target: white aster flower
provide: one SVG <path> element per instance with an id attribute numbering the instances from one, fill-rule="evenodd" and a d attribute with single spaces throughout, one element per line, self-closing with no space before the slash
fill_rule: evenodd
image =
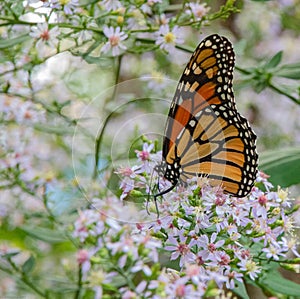
<path id="1" fill-rule="evenodd" d="M 162 0 L 147 0 L 147 2 L 141 6 L 141 11 L 143 11 L 143 13 L 147 14 L 152 15 L 153 11 L 152 13 L 152 8 L 154 5 L 154 4 L 158 3 L 162 3 Z"/>
<path id="2" fill-rule="evenodd" d="M 155 92 L 160 92 L 166 88 L 168 83 L 168 77 L 162 73 L 158 71 L 152 71 L 152 73 L 150 74 L 143 75 L 141 78 L 141 80 L 146 81 L 149 83 L 147 84 L 149 89 Z"/>
<path id="3" fill-rule="evenodd" d="M 196 3 L 189 3 L 189 10 L 187 12 L 188 14 L 192 14 L 195 20 L 200 20 L 209 12 L 210 8 L 211 7 L 206 7 L 206 3 L 202 4 Z"/>
<path id="4" fill-rule="evenodd" d="M 262 249 L 262 251 L 266 253 L 266 257 L 269 259 L 273 258 L 275 260 L 279 260 L 280 256 L 285 256 L 284 252 L 283 254 L 282 252 L 282 248 L 279 248 L 281 247 L 277 245 L 277 246 L 270 244 L 269 247 L 265 248 Z"/>
<path id="5" fill-rule="evenodd" d="M 76 11 L 79 4 L 78 0 L 51 0 L 50 2 L 50 6 L 51 8 L 60 9 L 64 8 L 63 9 L 65 13 L 65 14 L 70 15 L 74 14 Z"/>
<path id="6" fill-rule="evenodd" d="M 103 53 L 107 53 L 108 51 L 112 50 L 112 55 L 117 57 L 120 53 L 120 49 L 125 50 L 127 49 L 125 45 L 121 42 L 126 39 L 127 39 L 128 35 L 125 32 L 121 31 L 120 27 L 115 28 L 113 27 L 109 27 L 105 26 L 103 30 L 104 33 L 108 40 L 104 45 L 101 50 Z"/>
<path id="7" fill-rule="evenodd" d="M 100 3 L 104 6 L 105 10 L 109 12 L 110 11 L 114 11 L 120 9 L 118 8 L 122 8 L 122 5 L 120 1 L 116 0 L 103 0 L 105 1 L 100 1 L 103 3 Z"/>
<path id="8" fill-rule="evenodd" d="M 171 31 L 168 24 L 163 24 L 165 25 L 162 25 L 157 33 L 158 38 L 157 36 L 156 44 L 160 46 L 160 48 L 169 52 L 170 52 L 174 51 L 176 44 L 181 44 L 185 41 L 181 37 L 181 30 L 176 25 Z"/>
<path id="9" fill-rule="evenodd" d="M 240 265 L 240 270 L 244 271 L 249 275 L 252 280 L 255 280 L 258 276 L 258 275 L 261 271 L 261 267 L 258 266 L 255 262 L 250 259 L 249 260 L 245 259 L 243 260 L 241 260 L 238 264 L 239 267 Z"/>
<path id="10" fill-rule="evenodd" d="M 36 47 L 38 51 L 40 57 L 46 56 L 45 55 L 48 47 L 49 48 L 56 49 L 56 48 L 58 44 L 58 40 L 57 36 L 60 34 L 59 27 L 56 26 L 49 30 L 48 25 L 47 23 L 40 23 L 36 25 L 38 26 L 33 26 L 29 35 L 34 38 L 37 39 Z"/>

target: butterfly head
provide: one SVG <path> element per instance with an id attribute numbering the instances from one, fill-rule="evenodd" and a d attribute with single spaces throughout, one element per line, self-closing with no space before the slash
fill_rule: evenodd
<path id="1" fill-rule="evenodd" d="M 160 164 L 156 165 L 154 169 L 158 174 L 161 177 L 163 177 L 169 181 L 174 186 L 176 185 L 180 178 L 180 175 L 182 171 L 181 169 L 180 160 L 178 157 L 176 162 L 175 160 L 173 164 L 169 164 L 165 162 L 167 161 L 162 161 Z"/>

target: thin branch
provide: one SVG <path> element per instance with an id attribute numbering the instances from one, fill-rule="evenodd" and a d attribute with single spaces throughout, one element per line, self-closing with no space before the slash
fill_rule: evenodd
<path id="1" fill-rule="evenodd" d="M 83 267 L 79 266 L 78 273 L 78 278 L 77 285 L 78 287 L 74 297 L 74 299 L 78 299 L 80 298 L 80 294 L 82 289 L 82 268 Z"/>
<path id="2" fill-rule="evenodd" d="M 113 115 L 115 111 L 113 111 L 106 117 L 101 130 L 96 139 L 95 148 L 95 165 L 93 174 L 92 178 L 96 180 L 100 157 L 100 146 L 102 142 L 104 132 L 107 125 L 110 119 Z M 112 96 L 110 97 L 110 101 L 114 101 L 116 96 L 119 80 L 121 65 L 122 60 L 122 56 L 120 56 L 117 60 L 116 72 L 114 88 L 113 89 Z"/>
<path id="3" fill-rule="evenodd" d="M 270 82 L 269 81 L 268 87 L 269 85 L 269 88 L 276 92 L 285 96 L 292 100 L 293 102 L 299 105 L 300 105 L 300 100 L 287 93 L 283 90 L 281 89 L 277 86 L 276 86 Z"/>

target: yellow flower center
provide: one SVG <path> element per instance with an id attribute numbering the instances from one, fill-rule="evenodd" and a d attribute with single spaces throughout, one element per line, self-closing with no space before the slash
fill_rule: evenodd
<path id="1" fill-rule="evenodd" d="M 288 191 L 286 190 L 284 190 L 279 187 L 278 190 L 278 195 L 282 202 L 284 202 L 288 196 Z"/>
<path id="2" fill-rule="evenodd" d="M 61 5 L 65 5 L 69 3 L 71 1 L 69 0 L 59 0 L 59 1 Z"/>
<path id="3" fill-rule="evenodd" d="M 272 214 L 275 215 L 279 215 L 281 211 L 279 207 L 277 207 L 273 209 Z"/>
<path id="4" fill-rule="evenodd" d="M 91 271 L 90 275 L 89 276 L 89 282 L 90 286 L 95 286 L 99 285 L 104 281 L 105 277 L 105 275 L 103 271 L 101 270 L 97 270 L 99 271 Z"/>
<path id="5" fill-rule="evenodd" d="M 251 272 L 258 269 L 257 268 L 257 267 L 255 262 L 249 260 L 249 261 L 246 262 L 246 266 L 247 272 Z"/>
<path id="6" fill-rule="evenodd" d="M 164 37 L 166 43 L 172 43 L 174 42 L 176 38 L 174 34 L 172 32 L 168 32 Z"/>
<path id="7" fill-rule="evenodd" d="M 124 21 L 124 17 L 122 16 L 118 16 L 117 18 L 117 22 L 118 24 L 122 24 Z"/>

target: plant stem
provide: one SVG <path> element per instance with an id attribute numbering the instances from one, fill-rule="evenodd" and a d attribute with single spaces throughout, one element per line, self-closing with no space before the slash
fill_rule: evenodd
<path id="1" fill-rule="evenodd" d="M 251 72 L 236 65 L 235 68 L 235 69 L 241 73 L 246 75 L 250 75 L 251 73 Z"/>
<path id="2" fill-rule="evenodd" d="M 268 87 L 269 85 L 269 88 L 276 92 L 285 96 L 292 100 L 293 102 L 299 105 L 300 105 L 300 100 L 287 93 L 283 90 L 281 89 L 277 86 L 276 86 L 270 82 L 269 81 Z"/>
<path id="3" fill-rule="evenodd" d="M 75 294 L 74 299 L 79 299 L 80 297 L 80 295 L 82 287 L 82 268 L 83 267 L 79 266 L 78 273 L 78 283 L 77 281 L 78 288 Z"/>
<path id="4" fill-rule="evenodd" d="M 95 164 L 92 178 L 96 180 L 97 174 L 97 172 L 99 164 L 100 158 L 100 147 L 105 129 L 110 119 L 114 114 L 114 110 L 113 112 L 109 113 L 106 117 L 101 130 L 96 139 L 95 148 Z M 118 86 L 120 73 L 122 58 L 122 56 L 119 56 L 117 60 L 116 70 L 115 83 L 113 89 L 112 95 L 109 99 L 110 101 L 114 101 L 115 100 Z M 107 104 L 107 100 L 106 103 L 104 104 Z"/>

